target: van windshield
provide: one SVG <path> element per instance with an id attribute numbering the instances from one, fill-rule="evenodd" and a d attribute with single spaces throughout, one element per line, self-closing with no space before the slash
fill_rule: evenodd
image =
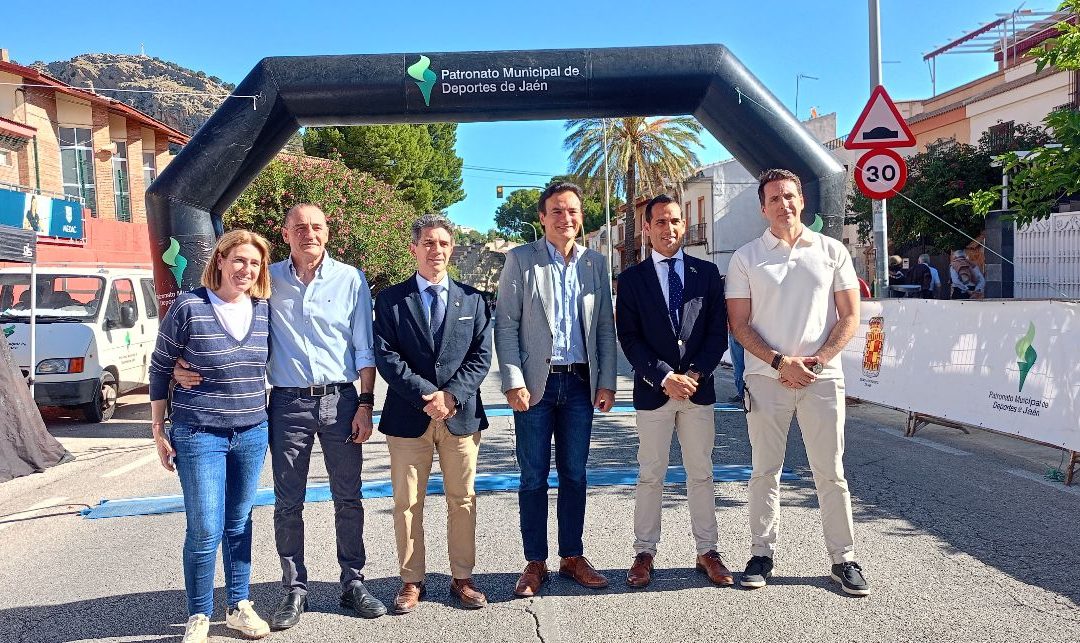
<path id="1" fill-rule="evenodd" d="M 88 275 L 39 274 L 37 278 L 36 319 L 38 323 L 48 323 L 91 320 L 96 317 L 104 298 L 105 279 L 101 277 Z M 31 313 L 30 274 L 0 274 L 0 322 L 28 321 Z"/>

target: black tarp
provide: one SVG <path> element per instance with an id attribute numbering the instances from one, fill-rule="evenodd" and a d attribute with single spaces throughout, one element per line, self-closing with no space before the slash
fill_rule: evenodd
<path id="1" fill-rule="evenodd" d="M 6 337 L 0 334 L 0 482 L 5 482 L 14 478 L 43 471 L 48 468 L 73 459 L 72 455 L 48 432 L 37 407 L 33 400 L 20 370 L 14 360 Z"/>

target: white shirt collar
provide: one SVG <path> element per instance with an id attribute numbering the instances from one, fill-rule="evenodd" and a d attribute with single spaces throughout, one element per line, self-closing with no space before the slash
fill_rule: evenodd
<path id="1" fill-rule="evenodd" d="M 438 282 L 431 282 L 416 272 L 415 277 L 418 288 L 421 293 L 425 292 L 428 287 L 432 285 L 437 285 L 442 287 L 445 293 L 448 289 L 448 284 L 449 280 L 448 273 L 444 273 L 443 278 Z"/>
<path id="2" fill-rule="evenodd" d="M 804 224 L 802 232 L 796 242 L 796 245 L 812 245 L 816 240 L 817 234 Z M 772 233 L 771 228 L 766 228 L 761 237 L 767 248 L 771 250 L 776 248 L 782 241 Z"/>
<path id="3" fill-rule="evenodd" d="M 655 250 L 655 249 L 651 251 L 652 262 L 653 260 L 654 265 L 658 265 L 662 262 L 667 260 L 668 258 Z M 679 261 L 684 261 L 684 256 L 683 249 L 681 248 L 671 257 Z"/>

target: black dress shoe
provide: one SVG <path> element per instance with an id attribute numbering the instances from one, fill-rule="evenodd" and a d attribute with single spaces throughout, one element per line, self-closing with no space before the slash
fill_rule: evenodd
<path id="1" fill-rule="evenodd" d="M 287 594 L 283 599 L 271 617 L 270 625 L 271 629 L 277 631 L 289 629 L 298 623 L 302 614 L 307 609 L 307 599 L 305 594 L 294 591 Z"/>
<path id="2" fill-rule="evenodd" d="M 388 612 L 385 605 L 370 593 L 362 583 L 357 582 L 343 593 L 340 600 L 341 607 L 353 609 L 359 617 L 370 619 L 382 616 Z"/>

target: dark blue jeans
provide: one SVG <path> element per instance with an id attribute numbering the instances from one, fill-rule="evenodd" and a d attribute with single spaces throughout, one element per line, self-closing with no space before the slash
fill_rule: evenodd
<path id="1" fill-rule="evenodd" d="M 526 561 L 546 560 L 548 556 L 547 527 L 549 476 L 552 438 L 554 437 L 555 457 L 558 479 L 557 509 L 559 553 L 562 557 L 583 555 L 582 537 L 586 502 L 586 466 L 589 452 L 593 414 L 589 383 L 574 373 L 554 373 L 549 375 L 542 400 L 525 412 L 515 412 L 516 454 L 520 470 L 519 503 L 520 526 Z"/>
<path id="2" fill-rule="evenodd" d="M 267 449 L 267 422 L 246 429 L 222 430 L 174 424 L 170 431 L 170 441 L 176 452 L 175 463 L 184 496 L 187 527 L 183 550 L 183 563 L 189 615 L 212 615 L 216 553 L 221 545 L 228 606 L 235 606 L 239 601 L 248 599 L 251 561 L 252 525 L 251 514 L 259 477 Z"/>

